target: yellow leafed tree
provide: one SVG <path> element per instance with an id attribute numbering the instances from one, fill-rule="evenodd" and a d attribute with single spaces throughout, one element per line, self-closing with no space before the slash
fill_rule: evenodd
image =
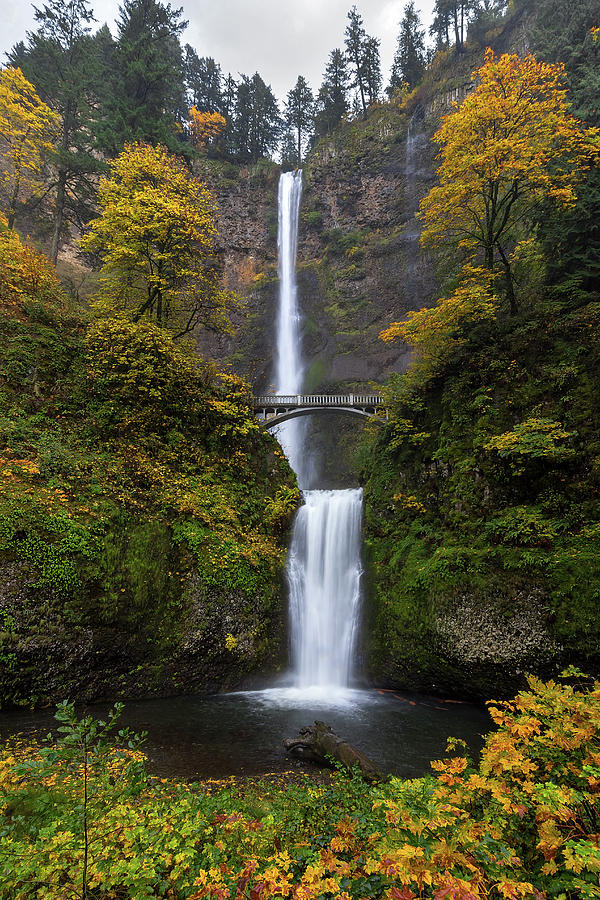
<path id="1" fill-rule="evenodd" d="M 17 203 L 26 199 L 40 188 L 40 172 L 45 154 L 52 148 L 52 138 L 58 126 L 58 117 L 38 96 L 35 89 L 18 68 L 9 67 L 0 71 L 0 155 L 2 162 L 0 173 L 0 188 L 2 196 L 2 205 L 7 214 L 9 229 L 13 227 Z"/>
<path id="2" fill-rule="evenodd" d="M 182 160 L 172 155 L 162 146 L 135 143 L 126 145 L 122 153 L 110 163 L 110 176 L 101 180 L 99 191 L 100 216 L 91 223 L 90 230 L 80 242 L 84 250 L 100 253 L 102 261 L 102 300 L 111 307 L 128 312 L 136 322 L 143 316 L 155 319 L 159 325 L 168 325 L 176 337 L 186 334 L 201 324 L 218 331 L 229 331 L 229 311 L 236 301 L 235 295 L 223 289 L 215 257 L 216 203 L 208 188 L 192 175 Z"/>
<path id="3" fill-rule="evenodd" d="M 568 113 L 563 66 L 538 62 L 531 54 L 523 58 L 505 53 L 498 58 L 488 48 L 484 65 L 472 74 L 476 88 L 456 109 L 445 117 L 434 139 L 440 147 L 439 185 L 433 188 L 421 203 L 421 216 L 424 221 L 422 240 L 425 246 L 448 242 L 461 246 L 470 262 L 480 257 L 488 269 L 493 270 L 498 263 L 506 278 L 506 290 L 513 313 L 517 307 L 512 278 L 510 249 L 518 238 L 516 229 L 526 223 L 538 202 L 550 200 L 564 207 L 575 203 L 577 179 L 599 151 L 599 135 Z"/>
<path id="4" fill-rule="evenodd" d="M 201 112 L 194 106 L 192 106 L 189 113 L 189 128 L 192 139 L 198 149 L 203 149 L 210 143 L 215 143 L 223 132 L 227 124 L 226 120 L 220 113 Z"/>

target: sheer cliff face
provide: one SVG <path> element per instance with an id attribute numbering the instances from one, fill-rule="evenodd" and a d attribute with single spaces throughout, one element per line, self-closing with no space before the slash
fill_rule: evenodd
<path id="1" fill-rule="evenodd" d="M 429 304 L 435 298 L 436 286 L 431 264 L 419 246 L 419 226 L 414 216 L 420 199 L 428 189 L 434 168 L 427 132 L 433 129 L 419 109 L 411 117 L 391 106 L 374 111 L 366 122 L 359 120 L 340 128 L 334 136 L 321 142 L 305 166 L 297 274 L 303 314 L 303 355 L 307 363 L 305 390 L 327 390 L 381 381 L 392 372 L 405 370 L 409 355 L 402 347 L 385 345 L 377 338 L 382 329 L 411 310 Z M 212 336 L 199 338 L 199 350 L 218 359 L 228 358 L 236 371 L 248 377 L 259 389 L 270 388 L 273 370 L 274 327 L 277 298 L 276 194 L 278 171 L 274 168 L 241 170 L 237 179 L 213 180 L 220 207 L 220 254 L 228 286 L 245 300 L 235 323 L 237 332 L 234 338 L 216 340 Z"/>

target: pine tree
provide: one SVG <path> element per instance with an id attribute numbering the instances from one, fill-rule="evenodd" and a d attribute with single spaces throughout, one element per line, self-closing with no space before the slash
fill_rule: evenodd
<path id="1" fill-rule="evenodd" d="M 369 105 L 377 101 L 380 95 L 382 80 L 380 60 L 379 39 L 367 36 L 364 48 L 364 58 L 363 63 L 364 79 L 368 103 Z"/>
<path id="2" fill-rule="evenodd" d="M 318 95 L 316 105 L 315 129 L 318 136 L 328 133 L 333 130 L 342 119 L 348 113 L 349 107 L 348 99 L 349 77 L 346 59 L 340 49 L 337 48 L 331 52 Z"/>
<path id="3" fill-rule="evenodd" d="M 300 75 L 293 89 L 288 92 L 285 110 L 285 121 L 289 130 L 294 132 L 296 147 L 296 165 L 301 166 L 303 158 L 303 151 L 314 123 L 314 98 L 311 90 L 304 77 Z"/>
<path id="4" fill-rule="evenodd" d="M 45 5 L 39 9 L 35 8 L 35 17 L 39 25 L 38 30 L 27 35 L 27 44 L 18 44 L 9 55 L 10 62 L 21 66 L 24 74 L 36 88 L 40 96 L 60 118 L 60 132 L 55 154 L 56 178 L 48 187 L 48 193 L 55 193 L 54 222 L 51 247 L 51 258 L 56 262 L 60 240 L 66 220 L 81 226 L 91 215 L 94 192 L 90 175 L 102 168 L 93 154 L 93 110 L 98 82 L 102 82 L 94 41 L 90 36 L 90 23 L 95 21 L 87 0 L 58 0 L 51 6 Z"/>
<path id="5" fill-rule="evenodd" d="M 179 36 L 188 23 L 180 20 L 182 9 L 175 9 L 156 0 L 124 0 L 120 10 L 115 58 L 112 108 L 108 110 L 101 138 L 101 148 L 110 154 L 118 153 L 126 141 L 141 140 L 156 144 L 161 143 L 173 149 L 178 147 L 182 120 L 187 113 L 182 54 Z"/>
<path id="6" fill-rule="evenodd" d="M 426 63 L 425 40 L 425 33 L 418 13 L 415 9 L 413 0 L 404 7 L 404 14 L 400 24 L 398 43 L 391 74 L 390 83 L 386 91 L 390 97 L 396 89 L 405 85 L 412 91 L 422 79 Z"/>
<path id="7" fill-rule="evenodd" d="M 277 101 L 270 86 L 266 85 L 259 74 L 255 73 L 251 78 L 243 74 L 237 86 L 231 133 L 233 153 L 243 160 L 254 161 L 266 156 L 276 148 L 281 132 L 281 121 Z"/>
<path id="8" fill-rule="evenodd" d="M 349 22 L 345 32 L 346 57 L 353 73 L 352 87 L 356 87 L 360 97 L 362 112 L 366 116 L 367 105 L 364 67 L 365 47 L 368 38 L 365 31 L 362 18 L 354 5 L 347 16 Z"/>
<path id="9" fill-rule="evenodd" d="M 189 106 L 195 106 L 199 112 L 223 113 L 222 82 L 222 73 L 220 67 L 212 57 L 200 57 L 188 43 L 185 47 L 184 69 L 188 100 Z"/>

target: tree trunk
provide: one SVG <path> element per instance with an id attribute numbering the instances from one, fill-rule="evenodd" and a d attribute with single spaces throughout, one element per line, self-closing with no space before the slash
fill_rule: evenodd
<path id="1" fill-rule="evenodd" d="M 66 184 L 67 174 L 66 170 L 61 170 L 59 173 L 56 200 L 56 210 L 51 249 L 51 259 L 56 266 L 57 261 L 60 238 L 63 222 L 66 192 Z"/>
<path id="2" fill-rule="evenodd" d="M 283 744 L 287 752 L 301 758 L 323 765 L 331 765 L 331 759 L 338 761 L 351 773 L 357 767 L 365 781 L 372 783 L 382 781 L 385 777 L 374 763 L 359 751 L 334 733 L 331 728 L 321 721 L 315 721 L 314 726 L 306 727 L 301 729 L 297 738 L 284 740 Z"/>

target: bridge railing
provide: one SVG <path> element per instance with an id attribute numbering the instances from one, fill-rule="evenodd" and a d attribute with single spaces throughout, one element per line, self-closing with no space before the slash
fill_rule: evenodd
<path id="1" fill-rule="evenodd" d="M 338 395 L 328 394 L 311 395 L 300 394 L 296 395 L 266 395 L 254 397 L 254 408 L 262 407 L 319 406 L 378 406 L 383 405 L 383 398 L 377 394 L 343 394 Z"/>

